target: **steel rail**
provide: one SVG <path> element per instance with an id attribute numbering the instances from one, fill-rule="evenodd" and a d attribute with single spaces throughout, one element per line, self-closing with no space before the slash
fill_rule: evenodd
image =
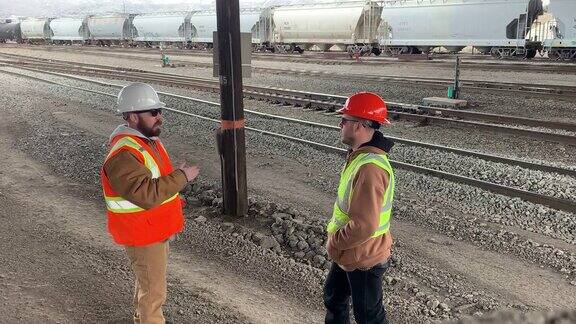
<path id="1" fill-rule="evenodd" d="M 445 79 L 418 77 L 390 76 L 343 73 L 339 73 L 328 71 L 317 71 L 290 69 L 268 68 L 252 68 L 256 71 L 260 71 L 268 73 L 301 75 L 319 77 L 327 79 L 348 81 L 353 80 L 357 80 L 373 82 L 394 82 L 399 83 L 420 84 L 432 87 L 444 89 L 448 85 L 452 84 L 454 80 Z M 475 80 L 461 80 L 462 89 L 475 90 L 482 92 L 504 92 L 509 93 L 513 92 L 525 94 L 536 95 L 557 98 L 561 97 L 570 99 L 576 96 L 576 87 L 567 85 L 528 84 L 524 83 L 517 83 L 495 82 Z"/>
<path id="2" fill-rule="evenodd" d="M 572 131 L 576 131 L 576 124 L 562 122 L 548 121 L 519 117 L 473 112 L 466 112 L 457 110 L 388 102 L 391 117 L 397 119 L 404 118 L 422 123 L 432 121 L 444 123 L 453 123 L 476 127 L 486 130 L 556 142 L 569 145 L 576 145 L 576 136 L 536 130 L 456 119 L 451 117 L 470 117 L 474 119 L 507 122 L 523 125 L 558 128 Z M 252 98 L 267 100 L 273 99 L 282 102 L 305 106 L 314 106 L 333 111 L 342 104 L 346 97 L 306 92 L 269 87 L 256 87 L 246 85 L 244 94 Z M 217 91 L 219 87 L 217 81 L 200 78 L 186 78 L 176 75 L 144 71 L 128 71 L 132 74 L 111 70 L 96 68 L 83 73 L 95 76 L 110 77 L 112 73 L 114 77 L 135 81 L 153 81 L 174 85 L 191 87 L 204 90 Z M 72 69 L 81 74 L 84 67 L 67 66 L 55 67 L 47 67 L 67 73 Z"/>
<path id="3" fill-rule="evenodd" d="M 573 213 L 576 209 L 576 201 L 565 200 L 536 193 L 516 188 L 496 184 L 481 180 L 432 169 L 394 160 L 390 160 L 391 164 L 395 167 L 419 173 L 454 182 L 472 186 L 506 196 L 519 198 L 526 201 L 536 204 L 545 205 L 558 210 Z M 345 149 L 332 146 L 291 136 L 250 127 L 246 127 L 247 130 L 270 136 L 281 138 L 294 142 L 311 146 L 330 153 L 341 154 L 347 154 Z M 100 94 L 112 97 L 116 97 L 115 95 L 83 88 L 72 86 L 58 82 L 0 69 L 1 72 L 28 78 L 56 85 Z M 170 108 L 165 109 L 180 114 L 219 123 L 220 121 L 205 116 L 194 114 L 176 109 Z M 107 84 L 112 87 L 122 87 L 121 85 Z M 107 83 L 94 80 L 96 83 L 105 84 Z M 215 106 L 220 104 L 211 102 Z"/>
<path id="4" fill-rule="evenodd" d="M 432 56 L 437 58 L 433 60 L 418 61 L 397 59 L 393 57 L 363 57 L 360 62 L 353 60 L 345 53 L 335 57 L 326 57 L 325 53 L 295 54 L 285 54 L 252 52 L 252 58 L 260 60 L 284 61 L 298 63 L 311 63 L 327 65 L 387 65 L 404 64 L 452 68 L 454 55 L 448 56 L 440 54 Z M 529 62 L 518 62 L 509 63 L 486 56 L 473 56 L 459 55 L 466 60 L 460 64 L 464 68 L 491 71 L 500 71 L 504 69 L 513 71 L 542 73 L 547 72 L 571 74 L 576 73 L 576 64 L 569 61 L 553 61 L 533 60 Z M 106 55 L 103 51 L 152 55 L 158 55 L 162 52 L 156 49 L 141 49 L 113 47 L 104 48 L 93 46 L 85 46 L 81 48 L 57 47 L 24 47 L 28 49 L 51 51 L 59 51 L 80 53 L 87 52 L 97 55 Z M 212 53 L 202 50 L 188 50 L 168 49 L 162 51 L 163 53 L 178 56 L 188 56 L 211 57 Z"/>
<path id="5" fill-rule="evenodd" d="M 258 71 L 266 73 L 285 74 L 289 74 L 313 76 L 338 80 L 348 80 L 353 79 L 374 82 L 381 82 L 385 81 L 392 82 L 410 83 L 420 84 L 441 89 L 453 83 L 451 79 L 419 77 L 395 76 L 370 75 L 362 74 L 346 74 L 324 71 L 315 71 L 292 69 L 288 69 L 252 67 L 253 71 Z M 576 87 L 568 85 L 557 85 L 522 83 L 500 82 L 491 81 L 468 80 L 463 79 L 461 83 L 462 88 L 470 90 L 504 92 L 516 92 L 518 93 L 552 97 L 557 98 L 561 97 L 572 98 L 576 97 Z M 108 53 L 96 53 L 95 55 L 124 58 L 137 58 L 137 59 L 157 62 L 158 59 L 149 58 L 132 55 Z M 209 68 L 212 67 L 212 63 L 207 63 L 173 60 L 176 62 L 184 64 Z M 13 55 L 18 56 L 18 54 L 3 54 L 6 55 Z M 28 56 L 21 55 L 23 58 Z"/>
<path id="6" fill-rule="evenodd" d="M 490 121 L 501 123 L 513 124 L 554 129 L 562 129 L 572 131 L 576 131 L 576 123 L 553 121 L 522 117 L 460 110 L 401 103 L 393 102 L 389 102 L 392 108 L 397 107 L 403 109 L 415 110 L 419 113 L 426 113 L 436 115 L 443 115 L 447 117 L 454 117 Z M 259 87 L 246 85 L 246 88 L 257 92 L 263 92 L 259 90 L 267 90 L 274 89 L 274 91 L 287 95 L 304 97 L 319 101 L 326 102 L 334 101 L 343 104 L 347 97 L 343 96 L 292 90 L 269 87 Z M 156 75 L 168 78 L 182 80 L 182 82 L 199 81 L 209 83 L 217 84 L 217 81 L 205 78 L 186 77 L 174 74 L 140 70 L 136 69 L 124 69 L 127 71 L 138 73 L 145 73 L 149 75 Z M 70 65 L 89 66 L 94 68 L 107 70 L 111 69 L 116 70 L 120 70 L 123 68 L 113 67 L 105 67 L 100 65 L 81 63 L 62 62 L 62 64 Z M 59 63 L 51 60 L 51 64 L 55 64 Z"/>

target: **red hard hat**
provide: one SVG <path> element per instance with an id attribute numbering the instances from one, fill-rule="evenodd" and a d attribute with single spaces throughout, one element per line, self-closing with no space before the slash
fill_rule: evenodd
<path id="1" fill-rule="evenodd" d="M 380 124 L 390 124 L 387 118 L 387 108 L 386 104 L 382 98 L 376 94 L 369 92 L 359 92 L 349 97 L 342 108 L 338 112 L 342 114 L 346 114 L 351 116 L 373 121 L 374 121 Z"/>

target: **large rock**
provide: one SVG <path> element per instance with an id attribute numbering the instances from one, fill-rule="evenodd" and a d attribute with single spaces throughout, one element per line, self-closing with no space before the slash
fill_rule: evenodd
<path id="1" fill-rule="evenodd" d="M 289 239 L 288 241 L 288 245 L 292 248 L 293 248 L 297 247 L 298 243 L 298 240 L 296 239 Z"/>
<path id="2" fill-rule="evenodd" d="M 315 265 L 319 267 L 324 266 L 322 265 L 326 262 L 326 258 L 323 256 L 319 255 L 315 255 L 313 259 Z"/>
<path id="3" fill-rule="evenodd" d="M 312 260 L 316 255 L 317 254 L 313 251 L 308 251 L 305 256 L 307 257 L 305 258 Z"/>
<path id="4" fill-rule="evenodd" d="M 277 218 L 285 220 L 289 220 L 293 218 L 292 217 L 290 214 L 282 213 L 273 213 L 271 217 L 275 219 Z"/>
<path id="5" fill-rule="evenodd" d="M 306 241 L 300 240 L 302 241 L 299 241 L 297 245 L 299 250 L 303 251 L 308 249 L 309 247 L 308 243 Z"/>
<path id="6" fill-rule="evenodd" d="M 280 234 L 276 235 L 274 237 L 279 244 L 283 244 L 285 241 L 282 235 Z"/>
<path id="7" fill-rule="evenodd" d="M 321 246 L 316 248 L 316 252 L 320 255 L 325 256 L 327 256 L 327 251 L 325 247 L 323 246 Z"/>
<path id="8" fill-rule="evenodd" d="M 212 201 L 212 206 L 215 207 L 222 207 L 223 205 L 223 198 L 214 198 Z"/>

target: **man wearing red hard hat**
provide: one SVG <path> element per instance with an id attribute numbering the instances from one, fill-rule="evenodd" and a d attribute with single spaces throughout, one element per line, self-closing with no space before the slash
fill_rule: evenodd
<path id="1" fill-rule="evenodd" d="M 392 141 L 384 137 L 378 130 L 382 124 L 388 124 L 386 103 L 378 95 L 368 92 L 360 92 L 349 97 L 341 110 L 341 141 L 349 147 L 346 164 L 341 173 L 338 189 L 338 196 L 334 205 L 332 217 L 327 226 L 328 237 L 327 244 L 327 252 L 333 263 L 324 285 L 324 301 L 327 311 L 325 323 L 349 323 L 349 302 L 352 297 L 354 316 L 357 323 L 387 323 L 386 311 L 383 306 L 382 277 L 389 264 L 392 242 L 390 231 L 390 224 L 395 183 L 393 171 L 387 156 L 393 145 Z"/>

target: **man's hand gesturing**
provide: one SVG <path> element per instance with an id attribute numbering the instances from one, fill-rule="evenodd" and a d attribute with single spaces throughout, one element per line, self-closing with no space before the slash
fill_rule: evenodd
<path id="1" fill-rule="evenodd" d="M 198 166 L 195 165 L 189 166 L 185 163 L 187 162 L 183 162 L 179 167 L 185 174 L 187 178 L 188 182 L 189 182 L 195 179 L 198 175 L 200 170 Z"/>

